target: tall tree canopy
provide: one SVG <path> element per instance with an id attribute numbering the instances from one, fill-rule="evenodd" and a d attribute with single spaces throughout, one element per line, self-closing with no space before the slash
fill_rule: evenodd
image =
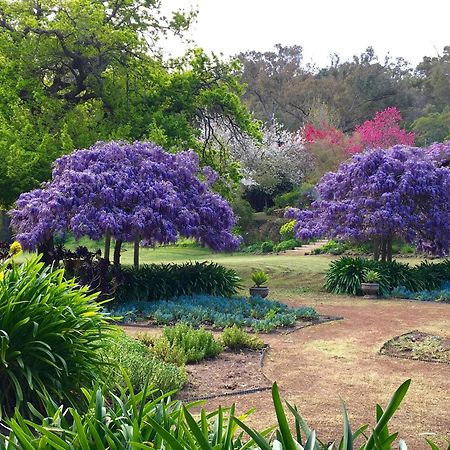
<path id="1" fill-rule="evenodd" d="M 394 238 L 401 238 L 425 250 L 446 255 L 450 249 L 450 169 L 443 165 L 444 146 L 435 146 L 431 149 L 425 149 L 401 146 L 395 146 L 390 149 L 375 149 L 353 156 L 349 162 L 343 163 L 337 171 L 327 173 L 321 180 L 317 187 L 319 199 L 313 203 L 310 210 L 290 210 L 288 215 L 297 220 L 295 230 L 298 237 L 304 240 L 315 236 L 334 237 L 359 242 L 373 241 L 375 245 L 375 259 L 381 254 L 382 260 L 390 260 L 392 256 L 392 242 Z"/>
<path id="2" fill-rule="evenodd" d="M 168 153 L 152 143 L 140 142 L 129 144 L 119 142 L 97 143 L 90 149 L 78 150 L 70 155 L 59 158 L 55 163 L 51 182 L 44 184 L 42 188 L 21 194 L 12 213 L 12 224 L 17 233 L 16 239 L 27 249 L 33 249 L 51 240 L 55 233 L 69 231 L 77 238 L 85 236 L 97 241 L 105 236 L 107 243 L 106 258 L 109 259 L 109 238 L 116 239 L 115 260 L 117 264 L 122 242 L 135 242 L 137 251 L 139 242 L 149 245 L 176 242 L 179 235 L 193 238 L 217 251 L 235 249 L 240 242 L 230 232 L 235 223 L 235 218 L 227 202 L 220 195 L 210 192 L 210 185 L 215 180 L 213 172 L 205 167 L 205 174 L 200 173 L 198 156 L 193 152 Z"/>
<path id="3" fill-rule="evenodd" d="M 417 80 L 411 67 L 401 58 L 379 61 L 373 49 L 369 48 L 349 61 L 342 61 L 334 54 L 329 67 L 319 68 L 303 61 L 302 47 L 298 46 L 285 47 L 277 45 L 274 52 L 248 52 L 238 55 L 243 67 L 242 79 L 248 85 L 244 100 L 257 117 L 267 121 L 275 118 L 292 131 L 298 130 L 301 126 L 309 122 L 316 126 L 325 121 L 345 132 L 353 130 L 356 125 L 372 117 L 376 112 L 391 106 L 395 106 L 400 109 L 407 120 L 417 118 L 418 108 L 424 104 L 423 94 L 417 86 Z"/>
<path id="4" fill-rule="evenodd" d="M 168 33 L 182 35 L 195 17 L 195 12 L 178 11 L 167 17 L 162 13 L 160 0 L 61 0 L 0 0 L 0 153 L 4 162 L 0 168 L 0 206 L 9 207 L 21 192 L 32 189 L 50 176 L 51 164 L 57 157 L 76 148 L 88 147 L 99 140 L 121 139 L 125 140 L 150 139 L 171 150 L 195 149 L 203 153 L 200 128 L 207 128 L 214 119 L 233 129 L 243 129 L 251 134 L 258 134 L 258 128 L 240 101 L 241 87 L 236 80 L 234 63 L 224 63 L 197 50 L 176 61 L 164 62 L 158 51 L 158 39 Z M 201 153 L 206 160 L 215 157 Z"/>

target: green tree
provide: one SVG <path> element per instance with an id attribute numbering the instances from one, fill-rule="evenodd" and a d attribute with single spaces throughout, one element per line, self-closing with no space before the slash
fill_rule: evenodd
<path id="1" fill-rule="evenodd" d="M 3 162 L 0 168 L 0 206 L 8 209 L 21 192 L 32 189 L 50 176 L 52 162 L 59 156 L 76 148 L 88 147 L 99 140 L 119 139 L 128 141 L 150 139 L 172 151 L 194 147 L 203 157 L 204 162 L 212 159 L 220 169 L 216 155 L 205 154 L 200 129 L 207 127 L 211 120 L 222 120 L 235 130 L 241 130 L 258 135 L 258 127 L 240 101 L 241 87 L 236 80 L 236 64 L 222 62 L 214 56 L 210 57 L 199 49 L 176 61 L 165 62 L 158 51 L 158 40 L 169 33 L 181 36 L 195 18 L 196 12 L 175 11 L 169 18 L 163 14 L 160 1 L 154 0 L 32 0 L 0 0 L 0 152 Z"/>
<path id="2" fill-rule="evenodd" d="M 439 113 L 431 113 L 425 116 L 418 118 L 413 124 L 412 129 L 416 135 L 417 145 L 424 146 L 434 143 L 432 142 L 442 142 L 450 140 L 450 111 Z"/>

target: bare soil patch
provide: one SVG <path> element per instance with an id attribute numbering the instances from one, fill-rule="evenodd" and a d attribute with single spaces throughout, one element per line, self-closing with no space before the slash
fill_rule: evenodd
<path id="1" fill-rule="evenodd" d="M 262 360 L 265 349 L 261 351 L 250 350 L 232 351 L 227 350 L 214 359 L 204 360 L 196 364 L 189 364 L 185 367 L 188 373 L 188 382 L 182 390 L 177 394 L 177 398 L 183 400 L 187 401 L 234 395 L 238 393 L 242 394 L 260 391 L 270 388 L 271 382 L 263 375 L 261 368 Z"/>
<path id="2" fill-rule="evenodd" d="M 415 330 L 394 338 L 385 343 L 379 353 L 386 355 L 401 358 L 431 362 L 437 362 L 450 364 L 450 339 L 432 334 Z"/>

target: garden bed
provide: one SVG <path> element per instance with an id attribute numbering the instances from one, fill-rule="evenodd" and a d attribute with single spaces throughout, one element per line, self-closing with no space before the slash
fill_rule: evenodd
<path id="1" fill-rule="evenodd" d="M 108 307 L 111 315 L 121 317 L 122 324 L 157 325 L 172 325 L 178 322 L 185 322 L 195 327 L 202 326 L 219 330 L 235 324 L 249 331 L 260 332 L 270 332 L 277 329 L 297 328 L 299 323 L 309 322 L 320 323 L 320 317 L 316 311 L 310 307 L 291 308 L 285 304 L 276 301 L 253 297 L 249 298 L 241 297 L 222 297 L 203 295 L 183 296 L 168 300 L 163 300 L 151 302 L 130 302 Z"/>
<path id="2" fill-rule="evenodd" d="M 445 363 L 450 364 L 450 338 L 446 338 L 439 336 L 415 330 L 392 339 L 384 344 L 380 351 L 381 354 L 400 358 L 433 362 Z"/>
<path id="3" fill-rule="evenodd" d="M 262 371 L 262 361 L 264 353 L 267 349 L 259 350 L 244 349 L 239 351 L 233 351 L 227 350 L 215 358 L 205 360 L 197 364 L 189 364 L 185 367 L 188 374 L 188 381 L 182 390 L 177 394 L 177 398 L 183 400 L 188 401 L 249 393 L 270 389 L 271 383 L 264 375 Z"/>

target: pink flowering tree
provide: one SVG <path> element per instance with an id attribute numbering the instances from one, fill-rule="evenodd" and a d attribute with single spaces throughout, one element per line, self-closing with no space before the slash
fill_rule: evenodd
<path id="1" fill-rule="evenodd" d="M 105 259 L 109 260 L 111 238 L 115 239 L 114 262 L 119 265 L 122 242 L 134 242 L 135 248 L 134 266 L 139 265 L 139 244 L 150 245 L 176 242 L 179 236 L 191 237 L 217 251 L 235 250 L 239 244 L 239 239 L 232 234 L 235 218 L 229 204 L 220 196 L 209 189 L 215 180 L 215 173 L 211 170 L 200 171 L 198 158 L 194 152 L 168 153 L 161 148 L 149 142 L 137 142 L 130 144 L 119 142 L 100 143 L 90 148 L 76 151 L 70 155 L 61 157 L 55 162 L 51 180 L 39 189 L 21 195 L 11 213 L 13 226 L 18 241 L 27 249 L 36 249 L 52 240 L 55 233 L 69 231 L 77 238 L 84 236 L 94 240 L 105 239 Z"/>
<path id="2" fill-rule="evenodd" d="M 377 112 L 373 120 L 368 120 L 355 128 L 355 141 L 359 140 L 360 146 L 358 151 L 367 148 L 381 148 L 385 149 L 398 144 L 413 146 L 415 145 L 415 138 L 414 133 L 408 132 L 400 127 L 400 123 L 402 119 L 400 111 L 394 107 L 390 107 L 382 111 Z M 356 153 L 357 146 L 349 153 Z"/>

